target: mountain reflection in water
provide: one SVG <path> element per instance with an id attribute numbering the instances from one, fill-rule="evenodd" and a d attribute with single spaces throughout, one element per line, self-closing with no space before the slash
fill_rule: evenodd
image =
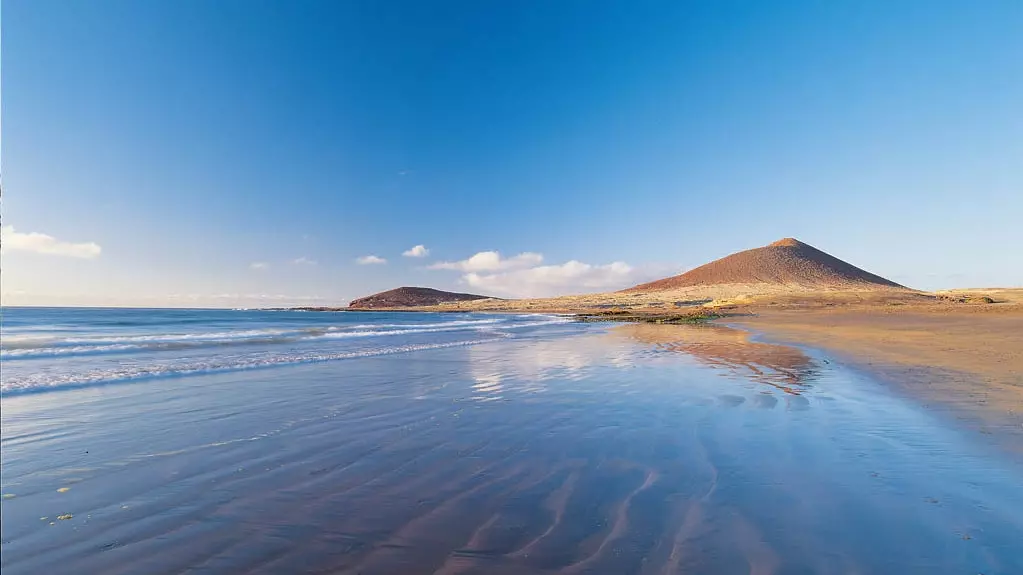
<path id="1" fill-rule="evenodd" d="M 805 391 L 819 374 L 817 364 L 796 347 L 750 341 L 748 333 L 736 329 L 714 325 L 680 325 L 626 324 L 613 329 L 611 333 L 616 336 L 629 338 L 650 345 L 660 352 L 677 352 L 687 354 L 705 365 L 725 370 L 730 374 L 768 385 L 789 394 L 798 395 Z"/>

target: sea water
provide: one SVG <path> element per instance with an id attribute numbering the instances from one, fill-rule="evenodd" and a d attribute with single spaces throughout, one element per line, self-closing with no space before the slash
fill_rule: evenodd
<path id="1" fill-rule="evenodd" d="M 529 334 L 531 330 L 566 323 L 566 318 L 546 315 L 488 316 L 465 314 L 422 314 L 408 313 L 88 308 L 4 308 L 0 359 L 5 363 L 1 389 L 6 395 L 155 378 L 249 369 L 381 355 L 472 344 Z"/>

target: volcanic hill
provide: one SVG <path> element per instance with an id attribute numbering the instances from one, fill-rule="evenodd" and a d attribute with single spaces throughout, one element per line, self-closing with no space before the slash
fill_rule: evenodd
<path id="1" fill-rule="evenodd" d="M 849 290 L 853 291 L 907 289 L 903 286 L 854 266 L 793 238 L 785 238 L 765 246 L 738 252 L 706 264 L 679 275 L 643 284 L 624 290 L 623 293 L 635 293 L 706 288 L 713 286 L 740 285 L 750 287 L 771 287 L 792 289 L 819 290 Z"/>
<path id="2" fill-rule="evenodd" d="M 356 309 L 391 308 L 426 306 L 444 303 L 488 299 L 488 296 L 462 293 L 447 292 L 430 288 L 418 287 L 402 287 L 356 299 L 349 303 L 349 308 Z"/>

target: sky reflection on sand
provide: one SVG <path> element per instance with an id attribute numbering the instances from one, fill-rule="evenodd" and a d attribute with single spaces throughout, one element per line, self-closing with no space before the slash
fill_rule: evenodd
<path id="1" fill-rule="evenodd" d="M 5 490 L 18 496 L 4 502 L 4 573 L 83 572 L 125 573 L 203 569 L 214 572 L 489 573 L 1022 573 L 1023 477 L 1018 462 L 1008 460 L 853 371 L 784 346 L 747 342 L 744 335 L 726 328 L 627 325 L 571 327 L 561 335 L 340 362 L 122 386 L 4 399 Z M 51 526 L 38 518 L 71 512 L 75 518 Z"/>

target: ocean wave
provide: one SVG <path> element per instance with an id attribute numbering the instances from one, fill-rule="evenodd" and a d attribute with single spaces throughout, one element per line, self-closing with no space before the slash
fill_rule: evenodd
<path id="1" fill-rule="evenodd" d="M 163 343 L 191 342 L 250 339 L 260 337 L 270 337 L 289 334 L 300 334 L 303 330 L 256 329 L 248 330 L 171 334 L 61 337 L 34 336 L 30 337 L 6 336 L 3 344 L 4 350 L 23 349 L 36 349 L 44 347 L 76 347 L 97 345 Z"/>
<path id="2" fill-rule="evenodd" d="M 459 331 L 489 331 L 500 326 L 501 330 L 534 327 L 568 322 L 567 318 L 552 317 L 541 321 L 514 323 L 501 318 L 417 324 L 365 324 L 313 327 L 294 330 L 266 329 L 210 332 L 203 333 L 54 338 L 44 339 L 37 337 L 5 341 L 0 353 L 0 359 L 9 361 L 61 357 L 167 351 L 195 348 L 246 345 L 266 345 L 315 341 L 407 335 Z"/>
<path id="3" fill-rule="evenodd" d="M 118 345 L 96 346 L 42 347 L 38 348 L 4 350 L 0 351 L 0 359 L 9 360 L 48 357 L 119 353 L 139 350 L 142 346 L 129 344 L 116 344 Z"/>
<path id="4" fill-rule="evenodd" d="M 465 320 L 458 320 L 435 323 L 425 323 L 419 324 L 415 323 L 395 324 L 380 324 L 374 323 L 349 325 L 345 326 L 336 326 L 351 329 L 393 328 L 432 328 L 450 326 L 470 326 L 495 324 L 510 321 L 506 318 L 489 318 L 487 319 Z"/>
<path id="5" fill-rule="evenodd" d="M 574 322 L 574 318 L 566 317 L 557 317 L 551 316 L 551 319 L 544 321 L 529 322 L 523 323 L 512 324 L 501 326 L 501 329 L 512 329 L 532 327 L 536 327 L 561 324 L 572 323 Z"/>
<path id="6" fill-rule="evenodd" d="M 84 373 L 50 374 L 35 373 L 5 378 L 0 387 L 5 395 L 17 395 L 171 377 L 249 370 L 299 364 L 306 364 L 405 353 L 444 348 L 468 346 L 498 341 L 504 337 L 489 338 L 430 344 L 412 344 L 366 350 L 331 353 L 315 352 L 261 356 L 215 357 L 200 361 L 164 364 L 136 365 L 122 365 L 112 369 L 98 370 Z"/>

